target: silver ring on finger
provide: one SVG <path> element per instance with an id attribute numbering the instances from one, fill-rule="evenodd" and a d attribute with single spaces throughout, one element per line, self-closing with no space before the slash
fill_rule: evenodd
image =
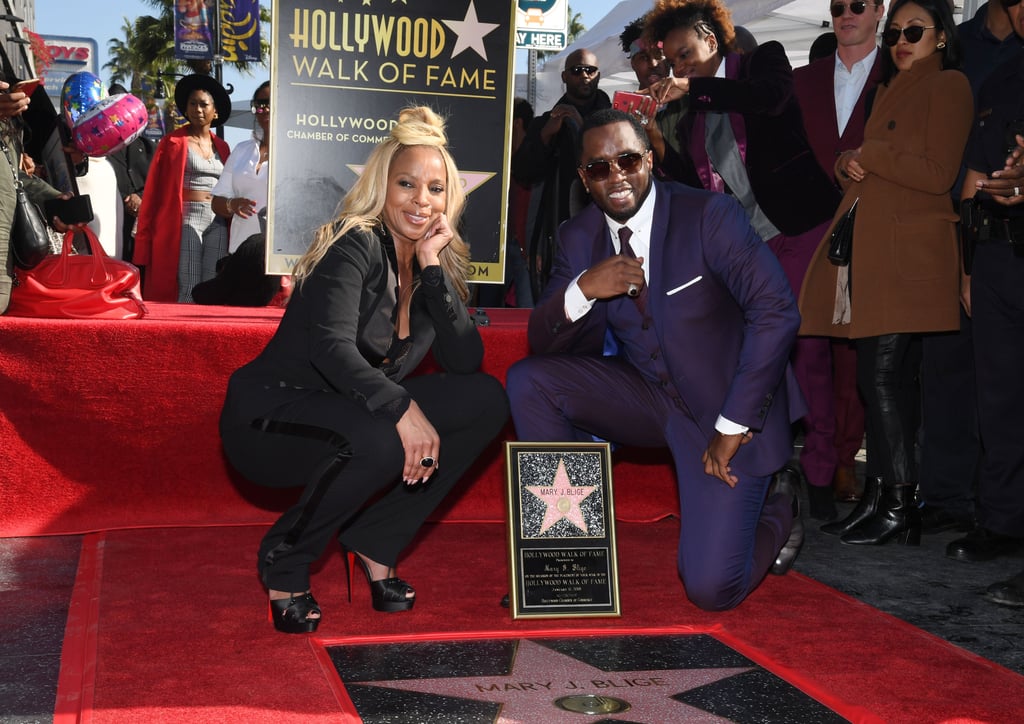
<path id="1" fill-rule="evenodd" d="M 627 295 L 634 298 L 638 296 L 639 292 L 639 286 L 635 283 L 630 282 L 628 286 Z"/>
<path id="2" fill-rule="evenodd" d="M 1020 187 L 1015 186 L 1013 190 L 1014 192 L 1014 196 L 1020 196 L 1021 194 Z"/>

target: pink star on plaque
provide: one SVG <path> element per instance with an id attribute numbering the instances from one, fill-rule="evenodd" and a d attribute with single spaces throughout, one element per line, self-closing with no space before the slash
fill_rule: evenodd
<path id="1" fill-rule="evenodd" d="M 546 486 L 524 486 L 530 492 L 546 504 L 545 516 L 540 529 L 540 534 L 544 533 L 560 520 L 566 519 L 585 534 L 589 532 L 580 507 L 581 503 L 596 490 L 598 486 L 576 486 L 571 483 L 563 461 L 560 458 L 552 483 Z"/>

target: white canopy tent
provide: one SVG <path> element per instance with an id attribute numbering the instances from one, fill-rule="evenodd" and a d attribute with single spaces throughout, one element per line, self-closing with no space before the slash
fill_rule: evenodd
<path id="1" fill-rule="evenodd" d="M 600 88 L 610 95 L 616 90 L 632 90 L 636 88 L 636 80 L 619 42 L 619 34 L 633 20 L 644 15 L 653 5 L 652 0 L 623 0 L 565 50 L 544 60 L 544 68 L 537 70 L 535 112 L 540 113 L 551 108 L 565 90 L 560 76 L 567 55 L 579 48 L 587 48 L 596 54 L 602 74 Z M 777 39 L 785 48 L 794 68 L 806 64 L 811 44 L 817 36 L 830 29 L 832 19 L 829 13 L 829 0 L 727 0 L 734 24 L 743 26 L 752 33 L 759 43 Z M 964 0 L 965 17 L 971 17 L 982 0 Z M 517 80 L 516 96 L 526 96 L 527 78 L 521 75 Z"/>

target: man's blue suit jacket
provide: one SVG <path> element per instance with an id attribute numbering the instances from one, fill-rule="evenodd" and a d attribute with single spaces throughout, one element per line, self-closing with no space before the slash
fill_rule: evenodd
<path id="1" fill-rule="evenodd" d="M 791 422 L 803 416 L 803 401 L 787 363 L 801 321 L 790 286 L 778 260 L 751 228 L 743 208 L 729 196 L 653 180 L 656 200 L 650 243 L 648 308 L 671 379 L 697 424 L 696 432 L 689 418 L 670 421 L 667 436 L 672 451 L 699 455 L 714 433 L 719 414 L 754 431 L 753 441 L 741 447 L 733 461 L 734 468 L 753 475 L 768 475 L 779 469 L 792 454 Z M 613 253 L 606 217 L 593 203 L 560 227 L 560 241 L 551 279 L 529 322 L 529 339 L 533 352 L 601 355 L 607 327 L 621 337 L 630 333 L 621 325 L 635 322 L 637 316 L 625 313 L 634 301 L 627 297 L 598 301 L 589 313 L 573 324 L 566 319 L 563 293 L 572 279 Z"/>

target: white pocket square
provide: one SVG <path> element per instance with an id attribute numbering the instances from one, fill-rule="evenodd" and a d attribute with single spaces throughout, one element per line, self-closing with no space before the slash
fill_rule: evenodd
<path id="1" fill-rule="evenodd" d="M 702 275 L 698 275 L 698 276 L 687 282 L 677 287 L 666 292 L 666 296 L 671 296 L 702 280 Z"/>

